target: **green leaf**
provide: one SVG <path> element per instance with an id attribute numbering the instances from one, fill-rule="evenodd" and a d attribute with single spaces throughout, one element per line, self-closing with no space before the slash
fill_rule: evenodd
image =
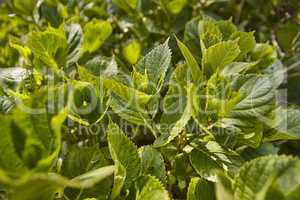
<path id="1" fill-rule="evenodd" d="M 115 173 L 114 179 L 114 183 L 111 194 L 111 199 L 113 200 L 119 197 L 120 194 L 125 182 L 126 178 L 126 170 L 123 165 L 119 162 L 116 162 L 116 166 L 117 166 Z"/>
<path id="2" fill-rule="evenodd" d="M 155 178 L 151 176 L 141 176 L 135 183 L 136 192 L 136 196 L 135 199 L 138 200 L 170 200 L 170 198 L 167 191 L 159 181 Z"/>
<path id="3" fill-rule="evenodd" d="M 215 200 L 215 196 L 214 187 L 213 183 L 202 179 L 197 177 L 191 179 L 188 189 L 187 198 L 187 200 Z"/>
<path id="4" fill-rule="evenodd" d="M 237 103 L 229 115 L 236 117 L 260 117 L 264 116 L 272 110 L 274 109 L 275 92 L 271 81 L 268 76 L 264 76 L 246 75 L 247 76 L 236 77 L 233 82 L 233 86 L 234 90 L 238 90 L 241 96 L 241 100 Z"/>
<path id="5" fill-rule="evenodd" d="M 215 182 L 216 194 L 217 200 L 232 200 L 234 199 L 233 188 L 232 180 L 226 175 L 222 173 L 218 173 L 217 180 L 216 184 Z"/>
<path id="6" fill-rule="evenodd" d="M 263 69 L 267 67 L 274 62 L 277 58 L 277 52 L 275 47 L 267 43 L 258 43 L 250 54 L 251 60 L 254 61 L 259 61 L 259 63 L 257 67 L 259 69 Z M 256 68 L 255 70 L 257 70 Z"/>
<path id="7" fill-rule="evenodd" d="M 276 89 L 285 81 L 286 75 L 286 70 L 282 62 L 278 60 L 275 60 L 270 66 L 263 70 L 263 73 L 270 76 L 270 78 L 273 84 L 274 89 Z"/>
<path id="8" fill-rule="evenodd" d="M 240 50 L 237 41 L 228 41 L 224 42 L 221 42 L 214 45 L 205 50 L 202 61 L 203 65 L 203 69 L 206 76 L 209 77 L 217 70 L 222 70 L 226 65 L 231 63 L 232 62 L 237 58 L 240 53 Z"/>
<path id="9" fill-rule="evenodd" d="M 174 169 L 174 175 L 177 179 L 179 183 L 178 185 L 180 189 L 181 187 L 182 189 L 181 183 L 183 183 L 184 187 L 182 188 L 186 188 L 186 178 L 189 174 L 191 167 L 189 163 L 189 158 L 187 154 L 183 153 L 176 153 L 175 157 L 170 159 L 171 158 L 167 158 L 169 159 L 173 161 L 174 161 L 173 167 Z"/>
<path id="10" fill-rule="evenodd" d="M 37 23 L 41 23 L 41 19 L 47 21 L 47 24 L 51 24 L 51 26 L 55 27 L 59 27 L 62 24 L 63 20 L 59 12 L 59 4 L 57 5 L 52 1 L 43 1 L 35 7 L 34 14 L 34 18 L 36 22 Z M 60 5 L 61 7 L 61 4 Z"/>
<path id="11" fill-rule="evenodd" d="M 238 39 L 238 44 L 241 52 L 240 53 L 239 57 L 242 58 L 254 49 L 256 45 L 255 37 L 254 36 L 254 32 L 243 32 L 239 31 L 232 34 L 230 38 L 232 40 Z"/>
<path id="12" fill-rule="evenodd" d="M 292 49 L 298 33 L 299 33 L 299 28 L 297 24 L 298 23 L 291 22 L 290 22 L 283 24 L 279 24 L 279 28 L 278 26 L 275 35 L 276 33 L 276 38 L 278 42 L 280 47 L 286 52 L 290 51 Z"/>
<path id="13" fill-rule="evenodd" d="M 66 153 L 62 159 L 62 164 L 60 174 L 61 174 L 69 178 L 73 178 L 75 177 L 93 170 L 96 170 L 102 167 L 106 166 L 110 164 L 104 156 L 102 151 L 97 147 L 81 147 L 73 145 L 68 148 Z M 111 190 L 112 183 L 112 179 L 106 178 L 105 181 L 101 181 L 100 183 L 96 184 L 94 188 L 85 189 L 85 190 L 80 189 L 66 188 L 65 191 L 65 195 L 69 198 L 75 199 L 81 197 L 81 198 L 93 196 L 101 199 L 105 199 L 109 194 Z M 94 179 L 89 181 L 97 181 L 96 174 Z M 79 179 L 83 180 L 83 176 Z"/>
<path id="14" fill-rule="evenodd" d="M 53 130 L 53 136 L 49 142 L 50 149 L 52 150 L 51 154 L 47 157 L 39 162 L 40 168 L 42 169 L 48 167 L 51 163 L 52 165 L 53 160 L 57 159 L 61 149 L 62 131 L 61 132 L 62 126 L 67 117 L 68 110 L 65 108 L 58 113 L 58 114 L 51 118 L 50 123 L 51 130 Z M 42 134 L 44 133 L 39 133 Z"/>
<path id="15" fill-rule="evenodd" d="M 252 59 L 255 60 L 259 60 L 259 59 L 272 57 L 276 55 L 276 51 L 274 47 L 267 43 L 257 43 L 251 54 Z"/>
<path id="16" fill-rule="evenodd" d="M 150 117 L 146 114 L 148 113 L 140 112 L 137 108 L 137 107 L 131 104 L 127 104 L 129 103 L 125 100 L 122 100 L 121 98 L 114 94 L 113 93 L 111 98 L 110 105 L 110 106 L 116 114 L 117 114 L 122 118 L 134 124 L 139 125 L 145 125 L 145 122 L 150 121 L 151 121 Z"/>
<path id="17" fill-rule="evenodd" d="M 191 118 L 192 114 L 191 95 L 191 85 L 188 85 L 187 82 L 188 76 L 191 76 L 186 65 L 182 65 L 177 67 L 172 76 L 169 89 L 164 99 L 163 106 L 163 114 L 160 123 L 162 127 L 161 129 L 162 135 L 155 141 L 154 146 L 158 147 L 159 146 L 163 146 L 169 143 L 181 133 L 188 122 Z"/>
<path id="18" fill-rule="evenodd" d="M 123 47 L 122 53 L 126 60 L 131 64 L 136 64 L 141 55 L 141 44 L 137 41 L 131 41 L 130 43 L 126 44 L 127 45 Z"/>
<path id="19" fill-rule="evenodd" d="M 144 146 L 139 149 L 139 153 L 141 160 L 141 174 L 145 175 L 149 175 L 154 176 L 164 183 L 166 180 L 166 172 L 164 160 L 160 152 L 152 147 L 150 146 Z"/>
<path id="20" fill-rule="evenodd" d="M 222 170 L 222 166 L 216 161 L 210 157 L 210 155 L 205 152 L 203 152 L 199 151 L 195 149 L 191 152 L 190 157 L 190 161 L 193 167 L 198 174 L 202 177 L 208 180 L 215 181 L 216 177 L 216 173 L 218 170 Z"/>
<path id="21" fill-rule="evenodd" d="M 112 175 L 114 171 L 114 166 L 107 166 L 81 175 L 71 180 L 67 179 L 66 178 L 54 173 L 44 174 L 37 173 L 35 174 L 28 174 L 17 180 L 10 179 L 8 185 L 10 191 L 8 195 L 9 199 L 16 200 L 38 200 L 42 199 L 48 200 L 52 200 L 56 198 L 61 198 L 65 187 L 81 188 L 87 188 L 92 187 L 98 182 Z"/>
<path id="22" fill-rule="evenodd" d="M 41 61 L 49 67 L 54 69 L 57 70 L 57 69 L 65 67 L 66 63 L 67 49 L 67 39 L 66 39 L 63 27 L 59 28 L 60 29 L 55 29 L 51 27 L 49 27 L 43 32 L 33 32 L 29 37 L 26 44 L 31 50 L 37 59 L 41 60 Z"/>
<path id="23" fill-rule="evenodd" d="M 215 126 L 219 128 L 217 136 L 218 138 L 228 145 L 241 145 L 241 144 L 257 148 L 261 144 L 263 135 L 263 126 L 274 122 L 271 113 L 276 107 L 275 92 L 270 79 L 268 76 L 247 75 L 236 75 L 238 74 L 232 76 L 232 80 L 225 77 L 218 77 L 215 75 L 208 81 L 207 88 L 207 99 L 206 110 L 212 120 L 216 122 Z"/>
<path id="24" fill-rule="evenodd" d="M 112 158 L 116 164 L 121 164 L 124 168 L 126 172 L 126 177 L 124 185 L 127 189 L 129 187 L 132 182 L 134 182 L 140 173 L 141 162 L 138 153 L 137 148 L 132 142 L 121 130 L 117 125 L 112 123 L 109 124 L 108 131 L 108 138 L 109 148 Z"/>
<path id="25" fill-rule="evenodd" d="M 156 47 L 152 50 L 144 57 L 139 61 L 135 67 L 136 70 L 142 74 L 147 73 L 149 80 L 151 83 L 150 85 L 152 93 L 155 93 L 159 91 L 163 83 L 162 81 L 163 81 L 166 75 L 166 73 L 171 63 L 171 52 L 168 46 L 168 42 L 169 40 L 168 39 L 165 43 Z"/>
<path id="26" fill-rule="evenodd" d="M 208 81 L 207 88 L 207 101 L 206 110 L 221 117 L 232 117 L 236 118 L 245 117 L 250 117 L 258 119 L 261 119 L 261 117 L 266 116 L 271 111 L 275 109 L 275 91 L 273 87 L 270 79 L 268 76 L 246 75 L 233 75 L 231 80 L 227 77 L 223 77 L 216 74 Z"/>
<path id="27" fill-rule="evenodd" d="M 60 128 L 65 118 L 65 114 L 64 113 L 54 116 L 49 122 L 46 113 L 33 115 L 27 114 L 19 109 L 15 109 L 10 117 L 5 122 L 6 126 L 4 130 L 5 138 L 3 148 L 6 148 L 7 154 L 3 153 L 1 159 L 3 163 L 1 167 L 12 173 L 22 173 L 23 170 L 28 169 L 42 170 L 49 169 L 60 152 L 61 142 L 61 137 Z M 10 159 L 17 154 L 18 158 Z M 9 163 L 12 167 L 4 167 Z M 16 172 L 15 169 L 19 169 Z"/>
<path id="28" fill-rule="evenodd" d="M 99 76 L 101 75 L 101 77 L 110 77 L 117 74 L 118 72 L 118 67 L 114 57 L 109 58 L 109 57 L 100 56 L 96 56 L 92 58 L 92 59 L 85 63 L 84 67 L 93 75 L 98 77 Z"/>
<path id="29" fill-rule="evenodd" d="M 69 182 L 70 187 L 85 188 L 90 188 L 95 186 L 95 184 L 103 180 L 112 175 L 115 170 L 115 166 L 107 166 L 103 167 L 89 171 L 76 177 L 72 179 L 70 183 Z M 72 185 L 72 182 L 75 183 L 73 187 Z M 78 183 L 78 187 L 77 185 Z"/>
<path id="30" fill-rule="evenodd" d="M 243 161 L 239 155 L 234 151 L 221 145 L 215 141 L 210 141 L 205 144 L 193 144 L 196 148 L 191 152 L 190 157 L 190 161 L 193 167 L 198 174 L 203 178 L 207 180 L 215 182 L 216 180 L 218 171 L 225 171 L 231 174 L 235 174 L 237 170 L 241 165 Z"/>
<path id="31" fill-rule="evenodd" d="M 223 37 L 224 40 L 228 40 L 232 34 L 234 34 L 237 30 L 237 28 L 232 21 L 232 18 L 231 18 L 227 20 L 219 20 L 215 22 L 219 29 L 222 33 Z"/>
<path id="32" fill-rule="evenodd" d="M 105 87 L 113 92 L 118 96 L 125 101 L 127 101 L 130 103 L 135 103 L 138 105 L 143 106 L 147 104 L 150 100 L 152 97 L 152 96 L 139 91 L 133 88 L 129 87 L 118 81 L 113 79 L 104 79 L 104 81 L 103 82 Z"/>
<path id="33" fill-rule="evenodd" d="M 195 17 L 197 18 L 194 18 L 185 25 L 184 38 L 183 42 L 185 43 L 187 47 L 191 52 L 196 60 L 200 63 L 201 61 L 201 53 L 202 55 L 200 44 L 200 35 L 198 30 L 198 26 L 200 19 L 200 17 Z"/>
<path id="34" fill-rule="evenodd" d="M 12 130 L 11 123 L 11 119 L 10 119 L 6 116 L 0 116 L 0 121 L 2 125 L 0 127 L 1 137 L 2 139 L 0 140 L 1 144 L 0 147 L 1 151 L 0 160 L 0 168 L 9 172 L 16 173 L 22 173 L 27 170 L 25 165 L 20 157 L 18 152 L 22 151 L 24 147 L 24 141 L 22 141 L 22 137 L 19 137 L 18 145 L 15 144 L 13 140 Z M 14 131 L 15 135 L 19 133 Z M 18 147 L 17 149 L 14 147 Z"/>
<path id="35" fill-rule="evenodd" d="M 9 36 L 9 46 L 17 50 L 19 54 L 20 55 L 28 62 L 30 62 L 30 60 L 32 53 L 30 49 L 26 46 L 24 45 L 23 41 L 22 41 L 19 39 L 15 37 L 11 36 L 10 38 Z"/>
<path id="36" fill-rule="evenodd" d="M 217 22 L 215 22 L 211 20 L 202 20 L 201 22 L 200 20 L 198 27 L 198 31 L 200 35 L 200 38 L 202 47 L 201 47 L 203 50 L 208 48 L 221 42 L 223 38 L 222 32 L 220 30 L 216 23 Z"/>
<path id="37" fill-rule="evenodd" d="M 189 67 L 192 74 L 194 83 L 201 83 L 203 79 L 202 74 L 202 73 L 198 64 L 196 60 L 193 56 L 189 50 L 180 40 L 176 38 L 177 42 L 178 45 L 186 61 L 188 67 Z"/>
<path id="38" fill-rule="evenodd" d="M 112 28 L 111 24 L 107 21 L 99 20 L 94 19 L 86 24 L 84 27 L 84 34 L 83 47 L 84 51 L 86 51 L 90 53 L 92 53 L 98 50 L 102 45 L 106 39 L 110 36 L 112 32 Z"/>
<path id="39" fill-rule="evenodd" d="M 299 189 L 300 183 L 299 179 L 300 175 L 299 171 L 300 167 L 300 163 L 299 159 L 285 156 L 269 156 L 265 157 L 261 157 L 253 160 L 247 163 L 242 167 L 238 173 L 235 178 L 235 191 L 234 198 L 240 200 L 253 200 L 276 199 L 277 194 L 282 197 L 279 199 L 296 199 L 288 197 L 294 194 L 293 193 Z"/>
<path id="40" fill-rule="evenodd" d="M 62 184 L 61 183 L 60 177 L 57 177 L 53 175 L 48 176 L 44 175 L 36 175 L 29 178 L 23 183 L 12 188 L 12 192 L 8 195 L 10 200 L 41 200 L 39 199 L 47 200 L 51 200 L 55 198 L 57 194 L 58 194 L 62 193 L 64 185 Z"/>
<path id="41" fill-rule="evenodd" d="M 279 108 L 276 112 L 275 114 L 277 115 L 278 122 L 271 132 L 269 137 L 266 138 L 266 141 L 287 140 L 296 140 L 300 139 L 300 111 L 296 109 L 291 108 L 285 109 Z"/>
<path id="42" fill-rule="evenodd" d="M 250 69 L 255 66 L 256 66 L 257 62 L 233 62 L 225 66 L 221 72 L 222 75 L 226 76 L 230 76 L 234 75 L 241 74 L 245 73 L 248 69 Z"/>
<path id="43" fill-rule="evenodd" d="M 237 103 L 241 100 L 241 95 L 237 92 L 233 91 L 230 84 L 230 80 L 226 78 L 221 76 L 217 73 L 216 73 L 207 81 L 206 96 L 207 100 L 206 101 L 206 106 L 205 110 L 207 114 L 214 115 L 221 117 L 228 115 Z"/>
<path id="44" fill-rule="evenodd" d="M 218 133 L 216 137 L 216 139 L 217 137 L 219 142 L 226 144 L 226 146 L 232 148 L 244 146 L 248 146 L 253 148 L 257 148 L 262 144 L 263 138 L 263 127 L 264 123 L 268 123 L 266 122 L 271 119 L 267 118 L 264 118 L 264 120 L 252 118 L 251 122 L 245 118 L 246 119 L 240 118 L 222 118 L 214 125 L 219 128 Z"/>
<path id="45" fill-rule="evenodd" d="M 132 76 L 134 87 L 135 88 L 142 91 L 147 92 L 149 85 L 149 81 L 147 73 L 146 74 L 142 74 L 138 72 L 134 69 L 131 76 Z"/>
<path id="46" fill-rule="evenodd" d="M 88 171 L 92 170 L 108 165 L 109 163 L 105 158 L 102 153 L 101 150 L 96 147 L 81 147 L 74 145 L 70 146 L 69 146 L 66 153 L 63 157 L 63 161 L 61 169 L 61 174 L 67 177 L 72 178 L 73 178 L 87 172 Z"/>

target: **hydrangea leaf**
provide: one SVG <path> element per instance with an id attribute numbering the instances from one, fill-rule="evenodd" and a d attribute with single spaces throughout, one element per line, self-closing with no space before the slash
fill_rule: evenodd
<path id="1" fill-rule="evenodd" d="M 155 178 L 151 176 L 142 176 L 135 182 L 136 194 L 136 200 L 171 200 L 167 191 L 163 186 L 161 182 L 160 182 Z"/>
<path id="2" fill-rule="evenodd" d="M 188 189 L 187 196 L 187 200 L 213 200 L 217 199 L 215 197 L 214 185 L 213 183 L 202 179 L 197 177 L 195 177 L 191 179 Z"/>
<path id="3" fill-rule="evenodd" d="M 245 164 L 239 171 L 235 178 L 235 193 L 234 195 L 235 199 L 244 200 L 257 200 L 272 199 L 276 198 L 275 194 L 281 196 L 281 199 L 292 199 L 293 193 L 299 189 L 300 183 L 299 179 L 300 175 L 299 171 L 300 163 L 299 159 L 285 156 L 269 156 L 265 157 L 261 157 L 253 160 Z"/>
<path id="4" fill-rule="evenodd" d="M 145 175 L 149 175 L 154 176 L 164 183 L 166 180 L 166 172 L 164 160 L 160 152 L 152 147 L 150 146 L 144 146 L 139 149 L 139 153 L 141 160 L 141 173 Z"/>
<path id="5" fill-rule="evenodd" d="M 129 187 L 132 182 L 136 180 L 140 173 L 141 162 L 138 153 L 137 148 L 132 142 L 122 131 L 117 125 L 112 123 L 109 124 L 108 131 L 108 138 L 109 148 L 112 158 L 113 159 L 115 163 L 120 163 L 124 168 L 126 172 L 126 177 L 124 185 L 127 189 Z"/>
<path id="6" fill-rule="evenodd" d="M 26 44 L 31 50 L 37 59 L 39 59 L 45 64 L 49 67 L 54 69 L 57 70 L 66 66 L 67 46 L 67 40 L 65 36 L 64 30 L 62 27 L 58 29 L 52 28 L 53 27 L 49 27 L 43 32 L 33 32 L 29 37 Z"/>
<path id="7" fill-rule="evenodd" d="M 150 83 L 151 90 L 154 94 L 155 93 L 160 90 L 160 89 L 162 85 L 168 69 L 171 63 L 171 51 L 168 46 L 168 42 L 169 40 L 168 39 L 165 43 L 156 47 L 152 50 L 144 57 L 139 60 L 135 67 L 136 70 L 142 74 L 147 73 Z"/>
<path id="8" fill-rule="evenodd" d="M 238 41 L 234 41 L 228 40 L 230 41 L 220 42 L 210 47 L 204 51 L 203 55 L 202 62 L 204 73 L 207 77 L 210 77 L 217 69 L 221 70 L 222 69 L 228 64 L 229 64 L 235 60 L 238 56 L 240 54 L 240 50 L 238 45 Z"/>

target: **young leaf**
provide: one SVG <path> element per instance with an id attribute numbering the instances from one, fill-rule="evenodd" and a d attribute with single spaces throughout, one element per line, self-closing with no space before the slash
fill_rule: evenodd
<path id="1" fill-rule="evenodd" d="M 140 60 L 135 67 L 135 69 L 143 75 L 146 71 L 149 78 L 151 90 L 154 93 L 158 92 L 160 89 L 162 85 L 161 81 L 163 81 L 165 77 L 167 71 L 171 63 L 171 52 L 168 46 L 168 42 L 169 40 L 168 39 L 165 43 L 156 47 L 152 50 L 144 57 Z"/>
<path id="2" fill-rule="evenodd" d="M 38 59 L 39 59 L 45 64 L 49 67 L 54 69 L 57 70 L 57 69 L 65 67 L 66 63 L 67 49 L 67 40 L 65 36 L 64 30 L 62 27 L 58 29 L 55 29 L 51 27 L 49 27 L 43 32 L 33 32 L 29 37 L 26 44 L 31 50 L 36 57 Z"/>
<path id="3" fill-rule="evenodd" d="M 232 18 L 231 18 L 227 20 L 219 20 L 215 22 L 219 29 L 222 33 L 223 37 L 223 40 L 227 40 L 231 37 L 230 36 L 236 32 L 237 32 L 237 28 L 232 21 Z"/>
<path id="4" fill-rule="evenodd" d="M 96 51 L 97 51 L 107 38 L 111 35 L 112 31 L 112 27 L 110 23 L 106 21 L 94 19 L 86 24 L 84 27 L 84 34 L 83 47 L 84 51 L 86 51 L 92 53 Z"/>
<path id="5" fill-rule="evenodd" d="M 206 49 L 221 42 L 223 38 L 223 36 L 219 28 L 215 22 L 211 20 L 202 20 L 201 22 L 200 20 L 198 27 L 198 31 L 200 35 L 201 44 L 203 44 L 202 49 Z"/>
<path id="6" fill-rule="evenodd" d="M 122 53 L 126 60 L 131 64 L 136 64 L 140 56 L 141 52 L 141 44 L 137 41 L 131 41 L 130 43 L 126 44 L 127 45 L 123 47 Z"/>
<path id="7" fill-rule="evenodd" d="M 250 52 L 255 48 L 256 44 L 255 37 L 253 32 L 236 32 L 232 34 L 230 38 L 232 40 L 238 39 L 238 44 L 241 52 L 240 53 L 239 58 L 243 58 L 246 54 Z"/>
<path id="8" fill-rule="evenodd" d="M 218 43 L 206 49 L 203 55 L 202 62 L 204 72 L 207 77 L 210 77 L 213 73 L 217 71 L 217 69 L 222 70 L 226 65 L 231 63 L 232 62 L 237 58 L 240 53 L 240 50 L 237 41 L 232 41 L 228 40 L 230 41 L 222 42 Z"/>

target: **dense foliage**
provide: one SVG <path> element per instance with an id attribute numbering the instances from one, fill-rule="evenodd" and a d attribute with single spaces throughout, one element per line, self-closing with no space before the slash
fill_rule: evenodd
<path id="1" fill-rule="evenodd" d="M 295 0 L 96 0 L 7 0 L 0 8 L 0 200 L 52 200 L 56 199 L 71 200 L 171 200 L 300 200 L 300 111 L 297 104 L 299 100 L 300 30 L 300 2 Z"/>

